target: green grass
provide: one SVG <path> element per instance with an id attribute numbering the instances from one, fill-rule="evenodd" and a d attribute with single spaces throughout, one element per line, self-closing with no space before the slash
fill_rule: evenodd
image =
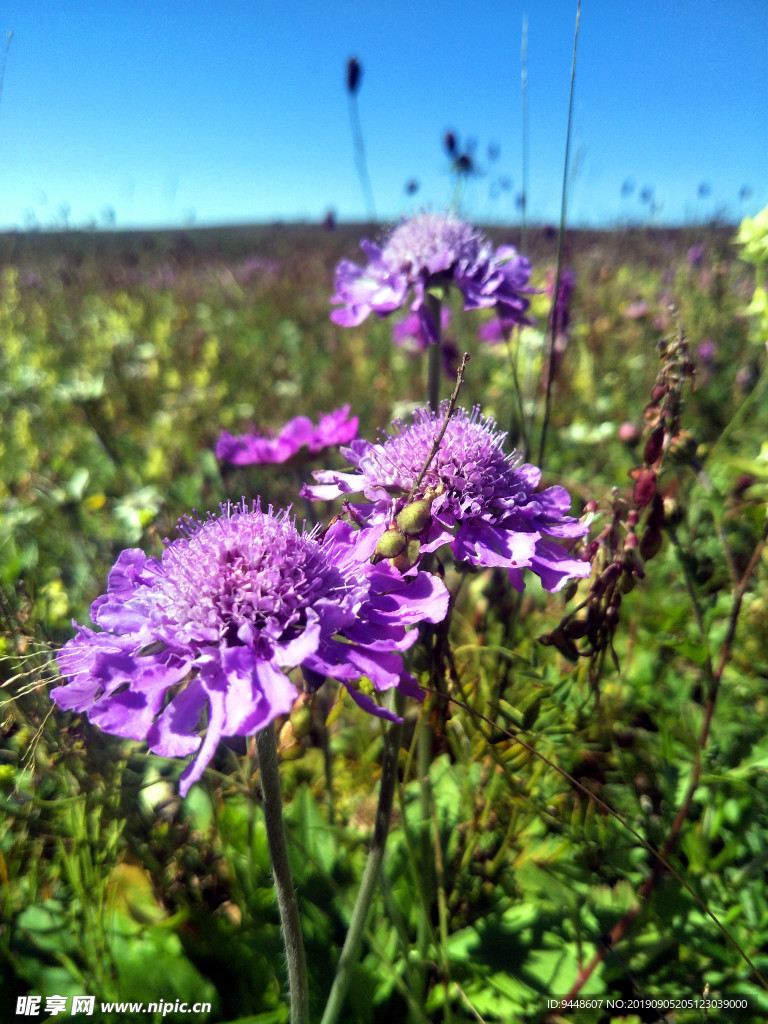
<path id="1" fill-rule="evenodd" d="M 657 342 L 676 330 L 672 303 L 693 351 L 710 339 L 718 351 L 684 390 L 683 427 L 694 437 L 687 456 L 663 466 L 667 517 L 662 548 L 623 602 L 615 642 L 619 665 L 591 680 L 586 657 L 573 663 L 537 640 L 587 596 L 585 583 L 569 603 L 530 584 L 521 601 L 507 593 L 492 570 L 463 574 L 448 566 L 447 582 L 459 590 L 442 683 L 462 704 L 435 701 L 432 707 L 431 821 L 424 823 L 411 743 L 417 710 L 408 711 L 400 790 L 381 887 L 349 994 L 348 1021 L 540 1021 L 547 996 L 566 994 L 599 950 L 604 955 L 579 993 L 582 998 L 698 998 L 703 993 L 748 1000 L 749 1011 L 714 1018 L 760 1022 L 768 1017 L 768 992 L 708 912 L 767 976 L 768 888 L 765 881 L 768 649 L 765 551 L 745 584 L 735 637 L 727 636 L 735 594 L 763 531 L 768 483 L 764 350 L 750 341 L 749 305 L 755 278 L 732 244 L 732 229 L 572 233 L 566 239 L 565 264 L 577 273 L 570 342 L 554 386 L 544 475 L 570 488 L 578 514 L 589 500 L 599 503 L 593 536 L 608 523 L 614 487 L 619 507 L 631 497 L 630 469 L 643 463 L 643 443 L 622 443 L 618 427 L 642 422 L 659 366 Z M 250 746 L 222 747 L 204 782 L 182 803 L 174 792 L 181 764 L 147 756 L 142 746 L 102 734 L 80 716 L 50 713 L 51 651 L 71 636 L 70 618 L 83 622 L 120 549 L 135 545 L 157 554 L 181 514 L 245 495 L 308 512 L 295 495 L 312 467 L 243 470 L 220 468 L 211 451 L 221 429 L 268 428 L 350 402 L 367 438 L 425 393 L 424 365 L 393 345 L 387 320 L 342 330 L 328 319 L 335 262 L 358 257 L 359 225 L 334 231 L 277 225 L 263 228 L 164 234 L 12 236 L 0 238 L 0 534 L 2 729 L 0 736 L 0 1019 L 13 1019 L 17 995 L 92 994 L 103 1000 L 211 1001 L 205 1021 L 286 1021 L 283 957 Z M 317 703 L 312 732 L 283 764 L 286 812 L 309 961 L 313 1020 L 320 1017 L 351 912 L 373 822 L 382 732 L 348 701 L 334 708 L 324 757 L 324 707 Z M 477 320 L 455 308 L 451 333 L 471 356 L 462 400 L 520 427 L 512 366 L 522 386 L 525 434 L 534 443 L 541 425 L 543 337 L 535 328 L 522 336 L 516 354 L 476 342 Z M 694 767 L 701 772 L 665 869 L 651 882 L 655 861 L 638 837 L 659 850 L 673 833 Z M 537 286 L 555 261 L 556 237 L 541 228 L 527 233 Z M 726 655 L 705 750 L 698 744 L 721 653 Z M 657 1015 L 586 1010 L 578 1021 L 651 1021 Z M 601 941 L 633 907 L 639 913 L 608 951 Z M 702 267 L 691 268 L 685 255 L 695 241 L 706 248 Z M 546 296 L 535 297 L 538 324 L 547 324 Z"/>

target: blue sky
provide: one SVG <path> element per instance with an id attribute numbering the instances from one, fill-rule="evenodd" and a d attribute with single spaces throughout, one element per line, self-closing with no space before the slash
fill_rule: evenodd
<path id="1" fill-rule="evenodd" d="M 450 200 L 452 181 L 440 138 L 448 128 L 476 141 L 480 175 L 469 180 L 463 200 L 465 214 L 478 221 L 515 219 L 515 195 L 522 189 L 521 42 L 523 15 L 527 15 L 530 148 L 529 212 L 534 219 L 555 221 L 559 214 L 576 3 L 569 0 L 252 0 L 14 1 L 0 3 L 0 42 L 12 31 L 0 104 L 0 227 L 106 224 L 129 227 L 322 218 L 331 207 L 340 219 L 362 219 L 367 211 L 354 165 L 344 71 L 349 56 L 357 55 L 365 71 L 358 99 L 377 214 L 387 220 L 423 206 L 440 209 Z M 577 61 L 569 219 L 574 224 L 610 225 L 649 216 L 651 203 L 639 199 L 642 189 L 652 189 L 657 222 L 704 219 L 722 208 L 734 219 L 768 204 L 768 3 L 764 0 L 583 0 Z M 409 198 L 403 188 L 411 177 L 420 181 L 419 191 Z M 486 159 L 490 142 L 500 146 L 498 161 Z M 510 190 L 498 190 L 500 177 L 511 180 Z M 633 193 L 621 196 L 623 182 L 633 183 Z M 744 185 L 753 193 L 746 201 L 738 199 Z"/>

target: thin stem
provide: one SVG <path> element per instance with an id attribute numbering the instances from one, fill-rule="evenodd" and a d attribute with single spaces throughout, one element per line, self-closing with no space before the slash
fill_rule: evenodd
<path id="1" fill-rule="evenodd" d="M 434 441 L 423 466 L 406 499 L 406 503 L 410 502 L 416 493 L 439 447 L 456 404 L 459 392 L 464 381 L 464 372 L 470 357 L 468 353 L 464 353 L 457 375 L 456 384 L 450 398 L 442 426 Z"/>
<path id="2" fill-rule="evenodd" d="M 528 94 L 528 61 L 527 57 L 528 43 L 528 17 L 524 14 L 522 29 L 521 60 L 522 127 L 522 195 L 521 218 L 521 248 L 524 254 L 527 250 L 527 214 L 528 192 L 529 162 Z"/>
<path id="3" fill-rule="evenodd" d="M 571 77 L 562 188 L 560 224 L 559 228 L 555 287 L 553 303 L 557 303 L 561 281 L 562 261 L 562 253 L 567 211 L 567 200 L 573 106 L 581 0 L 577 0 L 577 7 Z M 551 320 L 548 353 L 548 369 L 546 387 L 544 416 L 542 425 L 538 463 L 539 467 L 543 467 L 547 432 L 549 420 L 551 396 L 555 365 L 555 332 L 556 318 L 553 314 Z"/>
<path id="4" fill-rule="evenodd" d="M 283 820 L 282 801 L 277 750 L 274 727 L 271 723 L 256 736 L 266 830 L 287 962 L 289 980 L 291 1024 L 309 1024 L 309 1000 L 306 961 L 302 936 L 300 918 L 289 864 Z"/>
<path id="5" fill-rule="evenodd" d="M 650 874 L 638 891 L 638 902 L 625 913 L 610 932 L 608 941 L 598 948 L 593 958 L 581 971 L 565 998 L 574 998 L 604 958 L 607 950 L 613 947 L 624 935 L 655 888 L 665 869 L 670 870 L 669 858 L 677 842 L 684 823 L 688 816 L 701 776 L 703 752 L 708 742 L 721 681 L 730 656 L 743 600 L 751 578 L 757 567 L 768 540 L 768 522 L 766 522 L 763 533 L 754 550 L 747 566 L 734 591 L 726 635 L 721 645 L 717 665 L 714 669 L 708 656 L 705 665 L 709 678 L 707 696 L 692 769 L 686 792 L 673 821 L 666 839 L 660 850 L 654 852 L 655 860 Z M 765 987 L 766 982 L 744 951 L 708 909 L 704 906 L 706 912 L 744 958 Z M 685 888 L 690 892 L 690 888 L 686 883 Z M 681 877 L 673 871 L 679 881 Z"/>
<path id="6" fill-rule="evenodd" d="M 376 218 L 376 212 L 370 178 L 368 173 L 364 142 L 358 108 L 356 94 L 350 93 L 349 98 L 349 104 L 350 122 L 352 131 L 355 160 L 357 171 L 364 197 L 369 218 L 374 222 Z"/>
<path id="7" fill-rule="evenodd" d="M 445 995 L 444 1016 L 444 1024 L 451 1024 L 452 1016 L 448 994 L 450 979 L 450 959 L 448 951 L 448 912 L 445 887 L 445 875 L 441 842 L 436 806 L 432 800 L 431 810 L 435 871 L 436 875 L 441 968 Z"/>
<path id="8" fill-rule="evenodd" d="M 438 296 L 431 292 L 426 295 L 425 300 L 429 313 L 433 320 L 435 326 L 436 338 L 428 347 L 427 388 L 427 403 L 432 411 L 436 412 L 439 405 L 439 400 L 441 365 L 441 347 L 442 343 L 441 330 L 441 301 Z"/>
<path id="9" fill-rule="evenodd" d="M 432 738 L 426 719 L 427 711 L 424 706 L 417 722 L 417 755 L 419 795 L 418 853 L 417 857 L 419 874 L 418 880 L 423 907 L 417 921 L 417 942 L 418 966 L 417 993 L 422 1002 L 426 994 L 426 969 L 427 953 L 432 933 L 431 914 L 434 887 L 432 874 L 429 868 L 431 859 L 430 822 L 432 811 L 432 796 L 430 775 L 431 749 Z M 430 654 L 434 654 L 434 645 L 425 640 L 425 646 Z M 429 639 L 433 641 L 432 630 L 428 627 L 424 627 Z"/>
<path id="10" fill-rule="evenodd" d="M 391 723 L 387 732 L 382 758 L 379 799 L 377 808 L 373 835 L 366 865 L 347 934 L 321 1024 L 337 1024 L 350 983 L 353 969 L 357 962 L 366 919 L 378 882 L 389 828 L 393 799 L 397 781 L 398 756 L 402 733 L 402 719 Z M 395 693 L 395 712 L 402 717 L 406 699 L 399 693 Z"/>
<path id="11" fill-rule="evenodd" d="M 510 421 L 509 436 L 515 449 L 521 450 L 525 460 L 528 460 L 530 447 L 529 440 L 529 432 L 526 427 L 522 389 L 518 371 L 518 365 L 520 346 L 519 333 L 513 350 L 510 337 L 506 341 L 506 350 L 512 376 L 517 404 L 517 409 L 513 409 L 510 415 Z"/>

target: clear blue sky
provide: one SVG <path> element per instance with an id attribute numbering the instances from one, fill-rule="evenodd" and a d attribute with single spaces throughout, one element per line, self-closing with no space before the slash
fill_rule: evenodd
<path id="1" fill-rule="evenodd" d="M 447 128 L 477 140 L 476 159 L 484 173 L 468 182 L 463 209 L 473 220 L 512 219 L 521 182 L 521 29 L 527 14 L 530 145 L 529 212 L 534 219 L 555 220 L 559 213 L 576 3 L 564 0 L 123 0 L 0 0 L 0 44 L 11 30 L 0 103 L 0 227 L 106 224 L 112 212 L 117 227 L 321 218 L 330 207 L 344 220 L 364 218 L 365 204 L 355 169 L 344 80 L 346 59 L 355 54 L 365 68 L 359 104 L 377 213 L 386 220 L 423 206 L 442 209 L 451 197 L 451 179 L 440 139 Z M 649 213 L 639 194 L 652 188 L 658 221 L 703 219 L 723 207 L 733 219 L 768 204 L 768 2 L 764 0 L 583 0 L 577 63 L 569 218 L 573 224 L 612 224 Z M 513 185 L 494 200 L 490 192 L 500 176 Z M 403 188 L 410 177 L 420 181 L 419 192 L 409 198 Z M 494 141 L 500 145 L 500 159 L 489 163 L 486 148 Z M 620 195 L 624 181 L 635 184 L 632 195 Z M 738 200 L 743 185 L 752 189 L 751 199 Z"/>

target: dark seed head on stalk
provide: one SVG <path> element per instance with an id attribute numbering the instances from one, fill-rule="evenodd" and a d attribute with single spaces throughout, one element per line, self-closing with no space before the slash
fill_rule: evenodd
<path id="1" fill-rule="evenodd" d="M 359 91 L 362 74 L 362 66 L 356 57 L 352 57 L 347 61 L 346 72 L 346 84 L 347 90 L 351 95 L 355 95 Z"/>
<path id="2" fill-rule="evenodd" d="M 556 647 L 566 658 L 588 657 L 590 661 L 590 677 L 595 693 L 606 654 L 618 665 L 613 639 L 619 624 L 622 595 L 628 594 L 646 574 L 646 564 L 657 555 L 662 546 L 664 529 L 669 529 L 685 514 L 675 497 L 676 479 L 666 480 L 668 471 L 691 463 L 695 456 L 695 440 L 682 427 L 683 387 L 693 376 L 694 370 L 683 331 L 678 329 L 675 335 L 666 338 L 659 344 L 660 368 L 644 413 L 645 435 L 643 462 L 630 472 L 633 485 L 631 496 L 623 497 L 614 488 L 609 517 L 601 532 L 585 543 L 585 557 L 593 566 L 588 592 L 577 607 L 563 618 L 553 631 L 539 638 L 544 645 Z M 589 502 L 586 510 L 589 514 L 597 511 L 597 502 Z"/>

